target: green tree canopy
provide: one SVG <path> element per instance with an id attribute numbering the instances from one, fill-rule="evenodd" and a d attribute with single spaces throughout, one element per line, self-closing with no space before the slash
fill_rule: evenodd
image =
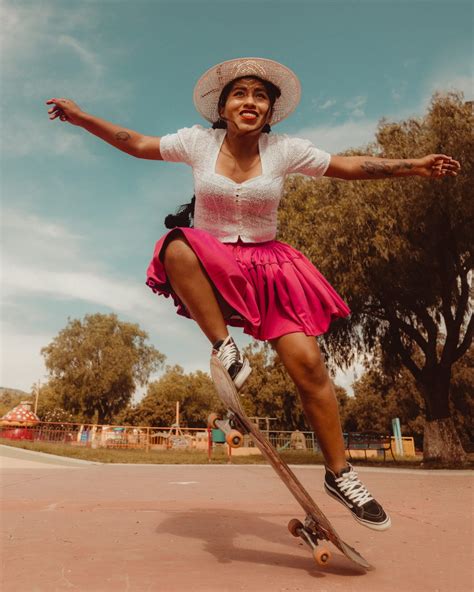
<path id="1" fill-rule="evenodd" d="M 377 363 L 371 352 L 380 347 L 386 372 L 404 366 L 410 372 L 424 401 L 427 421 L 425 435 L 425 458 L 457 459 L 464 455 L 451 420 L 449 397 L 452 365 L 463 356 L 472 342 L 474 324 L 469 297 L 472 280 L 474 231 L 472 105 L 465 103 L 459 92 L 446 95 L 435 95 L 425 117 L 397 123 L 381 121 L 375 142 L 363 150 L 354 150 L 346 154 L 367 154 L 389 158 L 415 158 L 431 153 L 445 153 L 459 160 L 463 168 L 459 176 L 436 181 L 416 177 L 369 181 L 344 181 L 326 178 L 317 182 L 296 176 L 289 179 L 280 217 L 280 238 L 293 244 L 307 255 L 349 303 L 352 313 L 349 320 L 336 323 L 324 340 L 324 348 L 334 364 L 348 364 L 358 355 L 365 355 L 368 365 Z"/>
<path id="2" fill-rule="evenodd" d="M 49 383 L 63 409 L 73 414 L 80 414 L 89 421 L 96 419 L 98 423 L 106 423 L 128 403 L 137 385 L 145 385 L 151 373 L 157 370 L 163 364 L 165 356 L 146 342 L 148 335 L 135 324 L 120 321 L 115 314 L 93 314 L 85 316 L 83 320 L 73 319 L 59 333 L 50 344 L 41 350 L 50 376 Z"/>
<path id="3" fill-rule="evenodd" d="M 169 427 L 176 422 L 176 402 L 180 402 L 180 425 L 188 427 L 202 427 L 206 425 L 208 415 L 213 412 L 223 412 L 224 409 L 216 393 L 211 379 L 209 375 L 201 371 L 186 374 L 181 366 L 167 366 L 165 373 L 157 380 L 149 384 L 146 395 L 137 405 L 131 406 L 120 415 L 120 422 L 138 425 Z"/>
<path id="4" fill-rule="evenodd" d="M 31 400 L 31 395 L 23 391 L 16 389 L 11 389 L 0 387 L 0 417 L 6 414 L 23 400 Z"/>

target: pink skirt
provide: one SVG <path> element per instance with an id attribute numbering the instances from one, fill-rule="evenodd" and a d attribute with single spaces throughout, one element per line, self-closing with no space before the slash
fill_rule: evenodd
<path id="1" fill-rule="evenodd" d="M 333 319 L 348 316 L 351 311 L 329 283 L 305 256 L 289 245 L 275 240 L 261 243 L 223 243 L 205 231 L 192 228 L 180 228 L 169 231 L 156 244 L 153 257 L 147 271 L 147 285 L 156 293 L 173 298 L 178 314 L 191 318 L 189 312 L 172 289 L 168 281 L 162 259 L 164 250 L 171 233 L 182 232 L 200 261 L 217 290 L 234 312 L 226 318 L 226 323 L 231 326 L 243 327 L 244 332 L 259 340 L 270 340 L 289 333 L 302 332 L 309 336 L 315 336 L 325 333 Z"/>

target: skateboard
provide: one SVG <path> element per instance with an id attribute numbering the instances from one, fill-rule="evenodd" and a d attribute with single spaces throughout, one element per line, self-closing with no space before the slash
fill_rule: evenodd
<path id="1" fill-rule="evenodd" d="M 342 540 L 326 517 L 316 504 L 293 472 L 281 458 L 278 452 L 249 419 L 241 406 L 239 396 L 232 380 L 220 360 L 212 355 L 211 362 L 211 376 L 219 396 L 228 410 L 226 419 L 221 419 L 215 414 L 209 416 L 208 422 L 211 427 L 222 429 L 226 434 L 226 440 L 230 447 L 237 447 L 243 444 L 243 435 L 248 434 L 300 505 L 306 515 L 303 523 L 297 519 L 292 519 L 287 526 L 293 536 L 301 538 L 312 550 L 313 558 L 318 564 L 323 566 L 327 565 L 331 558 L 331 554 L 328 549 L 319 545 L 320 541 L 329 541 L 354 563 L 367 570 L 373 568 L 356 550 Z"/>

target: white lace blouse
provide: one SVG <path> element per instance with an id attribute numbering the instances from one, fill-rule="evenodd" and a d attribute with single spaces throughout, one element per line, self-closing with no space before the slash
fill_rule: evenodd
<path id="1" fill-rule="evenodd" d="M 300 173 L 316 177 L 322 177 L 330 164 L 330 154 L 315 147 L 310 141 L 284 135 L 260 134 L 259 145 L 262 173 L 240 184 L 227 177 L 215 172 L 216 163 L 227 130 L 204 128 L 198 124 L 190 128 L 182 128 L 176 133 L 163 136 L 160 141 L 160 151 L 164 161 L 184 162 L 193 168 L 196 201 L 195 206 L 194 227 L 207 231 L 222 242 L 236 242 L 239 238 L 244 242 L 263 242 L 275 239 L 277 228 L 277 211 L 282 194 L 285 175 L 292 173 Z"/>

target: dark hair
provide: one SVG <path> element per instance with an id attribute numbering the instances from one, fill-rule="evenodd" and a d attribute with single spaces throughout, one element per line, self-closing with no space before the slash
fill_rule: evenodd
<path id="1" fill-rule="evenodd" d="M 171 229 L 178 227 L 192 227 L 194 222 L 195 198 L 194 194 L 191 202 L 182 205 L 176 210 L 175 214 L 170 214 L 166 216 L 164 224 L 166 228 Z M 268 94 L 270 102 L 270 109 L 273 109 L 276 99 L 281 96 L 281 91 L 277 86 L 270 82 L 262 79 L 256 76 L 243 76 L 232 80 L 225 85 L 220 94 L 218 102 L 218 109 L 219 113 L 224 106 L 235 82 L 243 78 L 253 78 L 260 81 L 264 86 Z M 212 124 L 212 129 L 226 129 L 227 125 L 224 120 L 220 119 Z M 268 123 L 261 129 L 262 133 L 271 133 L 271 128 Z"/>
<path id="2" fill-rule="evenodd" d="M 191 202 L 186 204 L 181 205 L 174 214 L 170 214 L 166 216 L 164 223 L 166 228 L 171 229 L 178 227 L 192 227 L 194 220 L 195 196 L 193 195 Z"/>

